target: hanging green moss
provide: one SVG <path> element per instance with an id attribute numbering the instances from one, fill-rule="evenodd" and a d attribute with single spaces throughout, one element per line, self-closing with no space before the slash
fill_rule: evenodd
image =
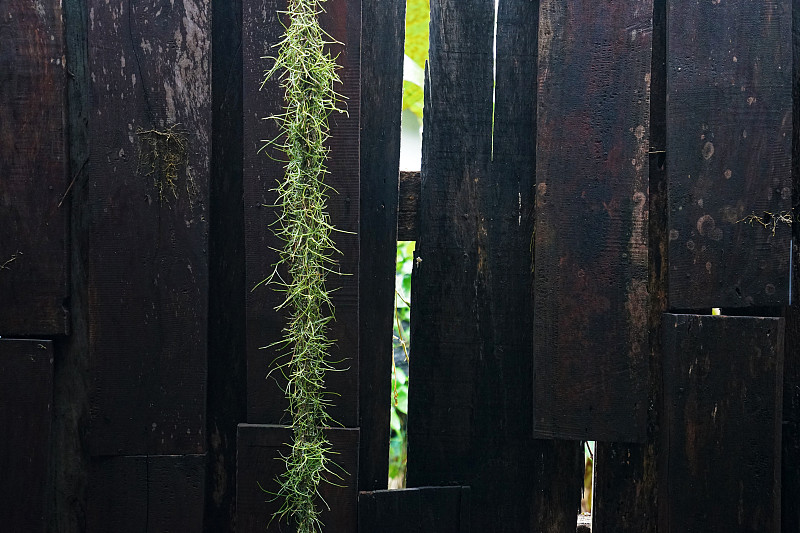
<path id="1" fill-rule="evenodd" d="M 264 82 L 277 75 L 285 96 L 285 112 L 275 118 L 282 133 L 275 143 L 286 155 L 285 175 L 277 187 L 279 216 L 274 230 L 284 243 L 279 262 L 289 274 L 287 280 L 271 281 L 286 294 L 282 307 L 289 316 L 280 344 L 288 358 L 279 368 L 287 380 L 286 391 L 294 434 L 290 453 L 285 457 L 286 471 L 280 479 L 279 497 L 283 503 L 276 516 L 280 519 L 288 518 L 300 533 L 321 531 L 319 486 L 326 472 L 330 472 L 330 445 L 322 429 L 332 423 L 327 411 L 329 403 L 325 394 L 325 374 L 332 369 L 327 357 L 332 342 L 328 337 L 328 325 L 334 315 L 330 294 L 326 287 L 326 277 L 333 272 L 335 247 L 331 235 L 333 230 L 326 206 L 330 188 L 324 183 L 328 150 L 325 145 L 329 135 L 328 117 L 337 107 L 338 96 L 333 88 L 339 81 L 335 59 L 325 49 L 332 41 L 320 26 L 318 19 L 324 0 L 289 0 L 286 14 L 288 25 L 273 65 L 265 74 Z"/>

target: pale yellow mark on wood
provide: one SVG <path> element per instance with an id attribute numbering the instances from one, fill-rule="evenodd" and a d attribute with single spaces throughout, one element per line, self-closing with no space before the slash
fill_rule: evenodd
<path id="1" fill-rule="evenodd" d="M 702 154 L 705 160 L 709 160 L 714 154 L 715 149 L 713 144 L 710 141 L 705 143 L 702 150 Z"/>
<path id="2" fill-rule="evenodd" d="M 732 177 L 732 173 L 731 169 L 727 169 L 724 171 L 724 175 L 725 179 L 729 179 Z"/>

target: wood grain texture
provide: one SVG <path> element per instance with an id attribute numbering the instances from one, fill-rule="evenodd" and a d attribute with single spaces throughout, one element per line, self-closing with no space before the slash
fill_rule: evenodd
<path id="1" fill-rule="evenodd" d="M 790 213 L 792 209 L 791 161 L 792 123 L 792 100 L 791 1 L 752 2 L 746 0 L 671 3 L 668 8 L 667 111 L 667 157 L 669 180 L 670 277 L 670 309 L 785 305 L 789 296 L 789 264 L 791 229 L 787 223 L 777 223 L 774 236 L 770 229 L 740 221 L 750 215 Z"/>
<path id="2" fill-rule="evenodd" d="M 796 504 L 800 499 L 800 302 L 798 286 L 800 282 L 800 269 L 797 265 L 800 260 L 800 224 L 793 224 L 793 251 L 794 256 L 792 276 L 793 295 L 792 306 L 785 310 L 786 327 L 783 396 L 782 453 L 781 489 L 782 493 L 781 517 L 782 531 L 788 533 L 800 530 L 800 506 Z M 794 109 L 800 109 L 800 50 L 800 1 L 793 0 L 793 57 L 792 90 Z M 793 113 L 792 157 L 793 205 L 797 205 L 800 200 L 800 113 Z"/>
<path id="3" fill-rule="evenodd" d="M 472 501 L 471 527 L 475 531 L 564 531 L 575 527 L 580 491 L 581 470 L 574 476 L 579 450 L 577 443 L 540 442 L 532 440 L 532 328 L 530 239 L 533 229 L 535 102 L 538 2 L 500 2 L 497 29 L 497 79 L 493 120 L 493 54 L 494 2 L 482 0 L 440 0 L 431 2 L 431 43 L 426 88 L 419 229 L 413 278 L 412 348 L 410 368 L 408 486 L 470 485 Z"/>
<path id="4" fill-rule="evenodd" d="M 643 443 L 596 442 L 592 515 L 592 530 L 596 533 L 656 533 L 658 525 L 658 480 L 657 471 L 659 454 L 658 413 L 660 409 L 662 364 L 661 319 L 667 308 L 667 249 L 668 245 L 667 214 L 667 186 L 664 147 L 666 140 L 666 0 L 654 0 L 651 75 L 650 123 L 649 210 L 648 224 L 649 228 L 648 257 L 649 269 L 648 292 L 650 296 L 648 317 L 649 345 L 648 361 L 650 372 L 648 383 L 650 401 L 647 414 L 647 440 Z"/>
<path id="5" fill-rule="evenodd" d="M 211 182 L 209 196 L 209 280 L 209 301 L 207 413 L 208 470 L 206 474 L 206 502 L 204 527 L 207 532 L 235 532 L 236 442 L 238 424 L 246 421 L 245 292 L 243 192 L 242 165 L 243 114 L 242 109 L 242 0 L 227 0 L 223 2 L 212 2 L 212 125 Z"/>
<path id="6" fill-rule="evenodd" d="M 281 502 L 271 496 L 279 490 L 278 478 L 286 467 L 280 455 L 289 453 L 288 443 L 292 437 L 292 429 L 283 426 L 240 424 L 238 436 L 237 515 L 237 532 L 277 532 L 291 530 L 285 521 L 272 520 L 273 514 L 279 509 Z M 321 483 L 320 494 L 325 503 L 319 502 L 323 507 L 321 518 L 326 532 L 337 533 L 356 532 L 358 527 L 357 491 L 359 443 L 359 431 L 355 429 L 330 428 L 326 430 L 326 435 L 332 445 L 334 470 L 341 478 L 327 477 L 332 483 Z"/>
<path id="7" fill-rule="evenodd" d="M 168 533 L 199 533 L 203 531 L 204 480 L 205 455 L 186 455 L 182 456 L 123 456 L 96 458 L 91 461 L 88 507 L 86 513 L 86 531 L 111 531 L 137 533 L 148 531 Z"/>
<path id="8" fill-rule="evenodd" d="M 358 496 L 358 509 L 359 515 L 358 532 L 366 533 L 468 533 L 470 529 L 470 487 L 451 486 L 453 487 L 425 487 L 396 490 L 385 490 L 369 492 L 360 492 Z"/>
<path id="9" fill-rule="evenodd" d="M 659 494 L 659 532 L 727 531 L 780 532 L 780 491 L 781 423 L 784 335 L 784 319 L 776 318 L 682 315 L 665 315 L 663 322 L 664 354 L 664 407 L 662 419 L 662 450 L 665 455 L 664 467 L 660 469 L 661 487 Z"/>
<path id="10" fill-rule="evenodd" d="M 91 101 L 87 194 L 89 225 L 87 259 L 90 352 L 92 381 L 89 446 L 92 455 L 180 454 L 204 452 L 206 446 L 205 431 L 208 271 L 208 193 L 211 115 L 210 56 L 210 8 L 208 0 L 187 0 L 181 3 L 158 0 L 135 2 L 116 0 L 110 3 L 90 0 L 88 36 Z M 188 166 L 179 169 L 176 198 L 167 190 L 162 202 L 153 177 L 140 168 L 138 151 L 148 149 L 139 130 L 164 130 L 177 123 L 186 131 Z"/>
<path id="11" fill-rule="evenodd" d="M 786 313 L 785 359 L 784 366 L 782 431 L 782 447 L 781 492 L 782 496 L 781 515 L 782 531 L 788 533 L 800 530 L 800 507 L 796 503 L 800 497 L 800 306 L 796 302 Z M 795 270 L 795 282 L 800 281 L 800 277 Z M 796 260 L 800 255 L 795 251 Z"/>
<path id="12" fill-rule="evenodd" d="M 359 278 L 360 351 L 359 370 L 359 403 L 360 449 L 359 490 L 386 489 L 388 480 L 389 410 L 387 406 L 390 395 L 391 354 L 398 217 L 398 180 L 400 149 L 400 120 L 402 104 L 404 26 L 406 5 L 404 0 L 368 0 L 363 3 L 361 73 L 361 125 L 360 248 L 366 252 L 360 255 Z"/>
<path id="13" fill-rule="evenodd" d="M 4 472 L 0 487 L 0 523 L 6 531 L 45 532 L 46 492 L 53 395 L 53 373 L 54 353 L 53 342 L 46 340 L 18 340 L 2 338 L 0 342 L 0 427 L 4 428 L 3 437 L 0 441 L 0 471 Z"/>
<path id="14" fill-rule="evenodd" d="M 421 179 L 420 172 L 406 171 L 401 171 L 399 185 L 399 201 L 397 223 L 397 240 L 402 241 L 413 241 L 417 240 L 418 228 L 419 202 L 421 186 Z"/>
<path id="15" fill-rule="evenodd" d="M 648 224 L 649 102 L 652 16 L 653 0 L 640 0 L 630 3 L 583 1 L 566 3 L 549 0 L 542 2 L 539 55 L 535 260 L 534 359 L 535 431 L 537 436 L 615 441 L 643 441 L 647 403 Z"/>
<path id="16" fill-rule="evenodd" d="M 61 2 L 53 0 L 38 2 L 7 0 L 0 5 L 0 108 L 2 112 L 0 123 L 0 228 L 0 293 L 3 303 L 0 307 L 0 332 L 6 335 L 64 335 L 69 329 L 65 300 L 67 296 L 67 227 L 68 205 L 58 206 L 68 186 L 64 122 L 65 116 L 65 88 L 64 41 Z"/>
<path id="17" fill-rule="evenodd" d="M 276 221 L 278 213 L 272 206 L 276 203 L 274 189 L 284 173 L 281 153 L 258 153 L 266 141 L 278 136 L 275 122 L 263 118 L 282 112 L 283 94 L 276 79 L 271 80 L 259 91 L 265 70 L 271 66 L 271 61 L 260 58 L 276 54 L 272 46 L 280 40 L 283 29 L 277 13 L 285 8 L 285 2 L 277 0 L 249 0 L 243 4 L 244 118 L 244 198 L 247 310 L 247 420 L 253 423 L 288 423 L 283 383 L 276 372 L 265 378 L 282 352 L 276 347 L 261 349 L 280 339 L 286 317 L 273 309 L 283 301 L 283 294 L 264 284 L 251 290 L 273 272 L 282 243 L 273 234 L 270 225 Z M 328 373 L 326 389 L 337 395 L 330 413 L 337 422 L 349 427 L 358 426 L 359 266 L 360 68 L 361 0 L 329 0 L 320 23 L 335 40 L 345 45 L 331 45 L 331 54 L 337 55 L 342 83 L 334 88 L 346 98 L 341 102 L 348 114 L 335 114 L 330 118 L 331 136 L 326 183 L 339 193 L 330 195 L 328 205 L 332 223 L 340 232 L 333 235 L 337 248 L 341 253 L 336 268 L 344 275 L 327 277 L 332 293 L 336 319 L 330 326 L 330 338 L 337 340 L 329 358 L 343 371 Z"/>

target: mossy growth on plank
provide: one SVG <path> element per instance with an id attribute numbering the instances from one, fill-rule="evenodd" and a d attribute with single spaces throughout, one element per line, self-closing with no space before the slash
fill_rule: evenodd
<path id="1" fill-rule="evenodd" d="M 334 482 L 341 479 L 331 458 L 331 447 L 323 429 L 334 424 L 328 413 L 331 398 L 325 391 L 325 374 L 334 370 L 328 354 L 332 345 L 328 326 L 334 315 L 331 293 L 326 284 L 328 274 L 337 274 L 336 248 L 332 237 L 333 227 L 327 209 L 328 197 L 332 190 L 325 182 L 328 151 L 326 144 L 330 134 L 329 117 L 332 112 L 340 112 L 335 87 L 340 82 L 337 65 L 328 48 L 335 41 L 320 27 L 319 18 L 325 0 L 290 0 L 283 15 L 286 22 L 284 37 L 277 45 L 277 57 L 264 58 L 273 62 L 266 71 L 262 85 L 275 76 L 284 92 L 285 107 L 282 113 L 271 117 L 279 125 L 280 135 L 262 148 L 279 151 L 285 158 L 285 172 L 276 189 L 278 218 L 272 228 L 283 243 L 275 273 L 265 282 L 284 293 L 284 301 L 278 308 L 288 315 L 281 340 L 276 343 L 284 351 L 274 370 L 281 371 L 285 379 L 293 434 L 290 450 L 285 457 L 286 471 L 279 479 L 280 488 L 274 496 L 282 502 L 275 518 L 289 521 L 300 533 L 321 532 L 320 512 L 325 503 L 319 494 L 319 486 L 323 481 Z M 285 272 L 286 280 L 277 272 Z"/>
<path id="2" fill-rule="evenodd" d="M 182 128 L 180 124 L 174 124 L 163 130 L 152 129 L 148 130 L 137 129 L 136 133 L 139 139 L 139 155 L 138 166 L 139 172 L 153 179 L 160 201 L 168 201 L 170 195 L 175 199 L 178 194 L 178 184 L 180 173 L 187 170 L 186 183 L 187 192 L 191 193 L 193 186 L 191 178 L 188 174 L 188 132 Z"/>

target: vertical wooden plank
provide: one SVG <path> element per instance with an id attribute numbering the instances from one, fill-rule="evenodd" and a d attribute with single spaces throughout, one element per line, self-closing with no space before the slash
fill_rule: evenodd
<path id="1" fill-rule="evenodd" d="M 4 472 L 0 487 L 0 523 L 5 531 L 45 532 L 46 485 L 48 472 L 47 460 L 50 443 L 51 416 L 53 393 L 53 342 L 45 340 L 17 340 L 2 338 L 0 342 L 0 427 L 4 428 L 3 437 L 0 441 L 0 471 Z"/>
<path id="2" fill-rule="evenodd" d="M 48 514 L 48 531 L 76 532 L 85 530 L 89 463 L 86 434 L 89 409 L 88 393 L 90 381 L 88 369 L 89 352 L 88 313 L 88 288 L 85 270 L 89 229 L 89 204 L 86 200 L 87 161 L 89 153 L 88 136 L 89 94 L 88 45 L 87 41 L 88 13 L 85 0 L 62 0 L 65 38 L 66 62 L 68 66 L 66 118 L 70 177 L 74 182 L 62 205 L 69 209 L 69 280 L 70 336 L 57 343 L 54 382 L 53 444 L 50 449 L 49 464 L 52 482 Z"/>
<path id="3" fill-rule="evenodd" d="M 359 490 L 386 489 L 388 480 L 389 412 L 391 357 L 398 209 L 398 178 L 399 168 L 405 22 L 405 0 L 366 0 L 363 5 L 361 123 L 361 169 L 360 248 L 368 252 L 360 255 L 359 305 L 360 321 L 359 402 L 359 425 L 361 429 L 359 469 Z"/>
<path id="4" fill-rule="evenodd" d="M 153 0 L 133 3 L 117 0 L 109 2 L 90 1 L 88 34 L 91 101 L 87 193 L 90 222 L 87 258 L 89 297 L 89 329 L 92 384 L 89 446 L 92 455 L 197 453 L 205 451 L 206 347 L 208 282 L 207 223 L 210 140 L 210 9 L 208 0 L 187 0 L 181 3 Z M 139 154 L 148 155 L 149 130 L 165 131 L 174 126 L 186 132 L 187 165 L 179 165 L 175 194 L 166 188 L 161 199 L 157 183 L 164 175 L 148 175 Z"/>
<path id="5" fill-rule="evenodd" d="M 414 308 L 412 315 L 412 380 L 409 410 L 408 485 L 470 485 L 472 502 L 471 528 L 475 531 L 564 531 L 575 527 L 581 475 L 577 470 L 578 444 L 533 441 L 532 404 L 531 235 L 533 231 L 535 103 L 535 82 L 539 2 L 500 2 L 497 17 L 496 92 L 493 88 L 493 55 L 495 4 L 490 0 L 440 0 L 431 2 L 431 42 L 426 88 L 419 231 L 412 285 Z"/>
<path id="6" fill-rule="evenodd" d="M 648 362 L 650 370 L 648 384 L 650 402 L 647 413 L 647 441 L 639 444 L 625 443 L 597 442 L 594 463 L 594 484 L 592 508 L 592 530 L 596 533 L 656 533 L 658 520 L 657 503 L 658 426 L 657 421 L 661 395 L 661 318 L 667 307 L 667 188 L 664 148 L 666 137 L 666 0 L 654 0 L 651 73 L 649 183 L 649 231 L 648 248 L 649 278 L 648 282 L 649 304 L 648 322 L 649 340 Z"/>
<path id="7" fill-rule="evenodd" d="M 783 392 L 781 492 L 782 496 L 781 515 L 782 531 L 788 533 L 800 531 L 800 506 L 796 505 L 800 497 L 800 305 L 796 303 L 786 312 L 786 330 Z M 800 281 L 800 277 L 795 270 L 794 283 Z M 799 257 L 796 252 L 795 261 Z"/>
<path id="8" fill-rule="evenodd" d="M 282 503 L 273 496 L 279 489 L 277 479 L 284 470 L 284 464 L 281 455 L 289 452 L 288 444 L 291 440 L 292 430 L 283 426 L 240 424 L 238 436 L 237 479 L 237 531 L 245 533 L 255 533 L 287 531 L 287 522 L 272 519 L 275 513 Z M 359 431 L 355 429 L 331 428 L 325 431 L 335 453 L 332 457 L 336 464 L 334 471 L 340 478 L 328 476 L 329 483 L 320 484 L 320 494 L 325 503 L 319 502 L 324 508 L 321 518 L 327 532 L 343 533 L 356 532 L 358 526 L 357 491 L 359 443 Z"/>
<path id="9" fill-rule="evenodd" d="M 800 282 L 800 270 L 797 265 L 800 258 L 800 224 L 793 225 L 793 269 L 791 273 L 793 292 L 792 306 L 785 311 L 786 327 L 783 396 L 782 451 L 782 467 L 781 480 L 782 498 L 781 513 L 782 531 L 788 533 L 800 530 L 800 508 L 797 504 L 800 499 L 800 302 L 798 286 Z M 800 103 L 800 1 L 793 0 L 792 5 L 793 29 L 792 33 L 793 47 L 793 55 L 792 92 L 794 109 L 799 109 Z M 800 114 L 793 112 L 792 159 L 793 205 L 797 206 L 800 201 Z"/>
<path id="10" fill-rule="evenodd" d="M 662 420 L 663 451 L 666 455 L 661 477 L 659 531 L 670 532 L 703 531 L 731 531 L 780 532 L 780 493 L 781 417 L 784 335 L 784 319 L 747 317 L 719 317 L 692 315 L 665 315 L 663 322 L 664 350 L 664 410 Z"/>
<path id="11" fill-rule="evenodd" d="M 649 96 L 653 0 L 640 0 L 625 3 L 588 1 L 570 2 L 547 0 L 542 5 L 538 91 L 537 178 L 535 250 L 534 368 L 535 426 L 536 436 L 617 441 L 643 441 L 647 405 L 648 205 Z"/>
<path id="12" fill-rule="evenodd" d="M 276 219 L 274 188 L 283 175 L 283 155 L 275 152 L 258 153 L 267 140 L 274 139 L 278 134 L 273 121 L 263 119 L 282 110 L 283 95 L 275 77 L 259 91 L 265 70 L 271 66 L 271 61 L 261 58 L 278 53 L 273 47 L 280 39 L 284 29 L 277 14 L 285 8 L 285 2 L 274 0 L 247 0 L 243 6 L 244 102 L 244 172 L 247 311 L 248 421 L 262 423 L 286 423 L 286 401 L 278 371 L 266 380 L 272 364 L 282 353 L 278 347 L 263 348 L 280 339 L 286 318 L 273 309 L 282 302 L 282 294 L 265 285 L 252 289 L 272 273 L 282 244 L 273 234 L 270 226 Z M 343 276 L 328 276 L 337 318 L 330 326 L 330 336 L 337 341 L 330 355 L 332 361 L 341 361 L 342 371 L 328 374 L 326 389 L 338 395 L 330 412 L 336 421 L 348 427 L 358 426 L 358 306 L 359 268 L 360 68 L 361 0 L 328 0 L 321 18 L 322 25 L 338 44 L 331 45 L 331 53 L 337 57 L 342 83 L 335 88 L 344 98 L 341 103 L 348 114 L 335 114 L 330 118 L 331 132 L 327 182 L 337 193 L 330 196 L 328 205 L 332 223 L 340 232 L 333 236 L 340 254 L 337 267 Z"/>
<path id="13" fill-rule="evenodd" d="M 242 0 L 212 2 L 212 135 L 211 180 L 209 197 L 209 280 L 209 306 L 207 402 L 207 433 L 209 464 L 206 481 L 205 531 L 235 531 L 236 443 L 237 425 L 246 420 L 245 290 L 242 157 L 243 123 L 242 92 Z"/>
<path id="14" fill-rule="evenodd" d="M 368 492 L 360 492 L 358 497 L 359 513 L 358 530 L 364 532 L 399 533 L 465 533 L 469 531 L 470 504 L 469 500 L 470 488 L 454 486 L 452 487 L 426 487 L 396 490 L 384 490 Z"/>
<path id="15" fill-rule="evenodd" d="M 129 532 L 155 531 L 167 533 L 190 533 L 203 531 L 203 516 L 205 455 L 186 455 L 182 456 L 124 456 L 96 458 L 92 461 L 89 490 L 89 505 L 86 512 L 86 530 Z"/>
<path id="16" fill-rule="evenodd" d="M 0 106 L 3 118 L 0 122 L 0 228 L 0 292 L 3 304 L 0 308 L 0 331 L 7 335 L 39 335 L 64 334 L 69 330 L 65 306 L 67 294 L 67 223 L 68 205 L 59 204 L 68 185 L 64 125 L 65 84 L 64 43 L 61 1 L 51 0 L 33 3 L 17 0 L 7 0 L 0 5 Z"/>
<path id="17" fill-rule="evenodd" d="M 791 161 L 792 121 L 791 70 L 791 0 L 752 2 L 745 0 L 719 2 L 672 2 L 668 8 L 668 52 L 667 153 L 669 180 L 670 269 L 669 274 L 670 308 L 681 309 L 783 305 L 789 301 L 790 224 L 778 222 L 768 228 L 742 221 L 749 216 L 792 215 Z"/>

